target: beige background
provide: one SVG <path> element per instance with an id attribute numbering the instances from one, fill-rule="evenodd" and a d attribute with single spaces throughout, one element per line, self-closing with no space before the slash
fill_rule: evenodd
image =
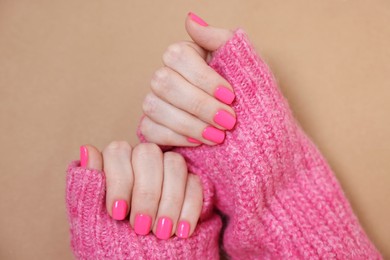
<path id="1" fill-rule="evenodd" d="M 136 144 L 135 130 L 141 111 L 141 102 L 148 89 L 151 75 L 161 64 L 161 56 L 168 44 L 187 38 L 183 21 L 188 11 L 194 11 L 211 24 L 229 28 L 242 27 L 247 31 L 256 47 L 273 70 L 298 119 L 328 159 L 369 236 L 385 256 L 390 257 L 390 138 L 390 90 L 389 86 L 390 64 L 390 1 L 355 0 L 237 1 L 148 1 L 136 0 L 123 1 L 71 0 L 65 1 L 43 0 L 30 1 L 0 0 L 0 142 L 1 146 L 0 167 L 0 259 L 71 259 L 64 201 L 65 167 L 70 160 L 77 159 L 79 146 L 85 143 L 91 143 L 102 149 L 110 141 L 123 139 Z"/>

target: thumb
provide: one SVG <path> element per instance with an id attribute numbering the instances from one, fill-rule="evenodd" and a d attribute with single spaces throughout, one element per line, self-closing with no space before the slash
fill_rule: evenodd
<path id="1" fill-rule="evenodd" d="M 80 167 L 79 161 L 72 161 L 67 168 L 66 185 L 66 204 L 68 216 L 71 226 L 82 217 L 93 218 L 98 214 L 105 211 L 105 189 L 106 191 L 105 182 L 105 176 L 103 172 L 99 170 Z"/>
<path id="2" fill-rule="evenodd" d="M 191 12 L 189 12 L 186 19 L 185 24 L 186 30 L 189 35 L 196 44 L 205 49 L 209 51 L 215 51 L 220 47 L 228 40 L 233 36 L 233 32 L 227 29 L 217 28 L 209 25 L 202 19 L 195 14 Z"/>

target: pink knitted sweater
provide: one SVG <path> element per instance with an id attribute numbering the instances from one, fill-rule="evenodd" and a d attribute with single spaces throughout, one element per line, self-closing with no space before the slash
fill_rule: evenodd
<path id="1" fill-rule="evenodd" d="M 201 220 L 193 236 L 187 239 L 174 238 L 167 240 L 159 240 L 152 235 L 137 237 L 126 220 L 119 222 L 111 219 L 105 209 L 105 181 L 103 172 L 80 168 L 78 161 L 72 162 L 68 168 L 66 198 L 71 235 L 71 245 L 76 257 L 82 259 L 219 259 L 218 240 L 222 221 L 213 207 L 217 208 L 226 221 L 222 243 L 223 248 L 232 259 L 381 259 L 381 256 L 365 234 L 351 208 L 337 180 L 323 157 L 296 122 L 268 67 L 257 55 L 244 32 L 239 28 L 230 40 L 214 53 L 210 65 L 234 86 L 236 97 L 233 107 L 236 112 L 238 121 L 234 130 L 227 133 L 225 143 L 214 147 L 203 145 L 196 148 L 175 148 L 174 150 L 185 156 L 190 170 L 201 177 L 204 191 L 204 204 Z"/>

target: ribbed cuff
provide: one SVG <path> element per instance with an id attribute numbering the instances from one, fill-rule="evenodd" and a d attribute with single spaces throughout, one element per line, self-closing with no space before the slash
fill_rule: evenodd
<path id="1" fill-rule="evenodd" d="M 167 240 L 161 240 L 157 238 L 152 234 L 145 236 L 137 236 L 127 221 L 118 221 L 114 220 L 108 215 L 105 205 L 105 177 L 104 172 L 92 169 L 80 168 L 80 161 L 72 161 L 67 168 L 66 187 L 66 204 L 70 229 L 71 246 L 74 254 L 77 259 L 219 259 L 219 248 L 218 244 L 219 234 L 222 225 L 220 217 L 215 214 L 204 221 L 199 222 L 194 232 L 191 237 L 184 239 L 174 237 Z"/>

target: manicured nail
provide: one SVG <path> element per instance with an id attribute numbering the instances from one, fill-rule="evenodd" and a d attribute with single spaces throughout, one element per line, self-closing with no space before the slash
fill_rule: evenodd
<path id="1" fill-rule="evenodd" d="M 188 137 L 187 140 L 188 142 L 197 144 L 201 144 L 203 143 L 198 140 L 190 137 Z"/>
<path id="2" fill-rule="evenodd" d="M 85 167 L 87 166 L 88 158 L 88 150 L 85 146 L 81 146 L 80 149 L 80 165 L 81 167 Z"/>
<path id="3" fill-rule="evenodd" d="M 230 105 L 233 101 L 235 98 L 235 94 L 229 89 L 223 86 L 218 86 L 214 94 L 215 97 L 220 101 L 228 105 Z"/>
<path id="4" fill-rule="evenodd" d="M 178 223 L 177 232 L 177 236 L 181 238 L 188 238 L 190 231 L 190 224 L 186 221 L 181 221 Z"/>
<path id="5" fill-rule="evenodd" d="M 134 228 L 135 233 L 141 235 L 147 235 L 150 231 L 151 226 L 152 222 L 152 218 L 148 215 L 144 214 L 137 214 L 135 219 Z"/>
<path id="6" fill-rule="evenodd" d="M 226 111 L 224 110 L 220 110 L 215 114 L 214 118 L 214 122 L 227 129 L 230 130 L 235 126 L 236 122 L 236 118 Z"/>
<path id="7" fill-rule="evenodd" d="M 112 207 L 112 218 L 116 220 L 121 220 L 125 219 L 127 212 L 127 202 L 124 200 L 115 200 Z"/>
<path id="8" fill-rule="evenodd" d="M 160 217 L 158 221 L 156 232 L 156 234 L 157 238 L 162 239 L 168 239 L 171 235 L 173 225 L 172 220 L 168 217 Z"/>
<path id="9" fill-rule="evenodd" d="M 224 141 L 225 137 L 225 132 L 221 130 L 215 128 L 211 126 L 209 126 L 205 128 L 202 134 L 202 136 L 206 139 L 216 143 L 221 143 Z"/>
<path id="10" fill-rule="evenodd" d="M 205 21 L 195 14 L 191 12 L 188 13 L 188 14 L 191 19 L 197 23 L 202 26 L 208 26 L 208 25 Z"/>

